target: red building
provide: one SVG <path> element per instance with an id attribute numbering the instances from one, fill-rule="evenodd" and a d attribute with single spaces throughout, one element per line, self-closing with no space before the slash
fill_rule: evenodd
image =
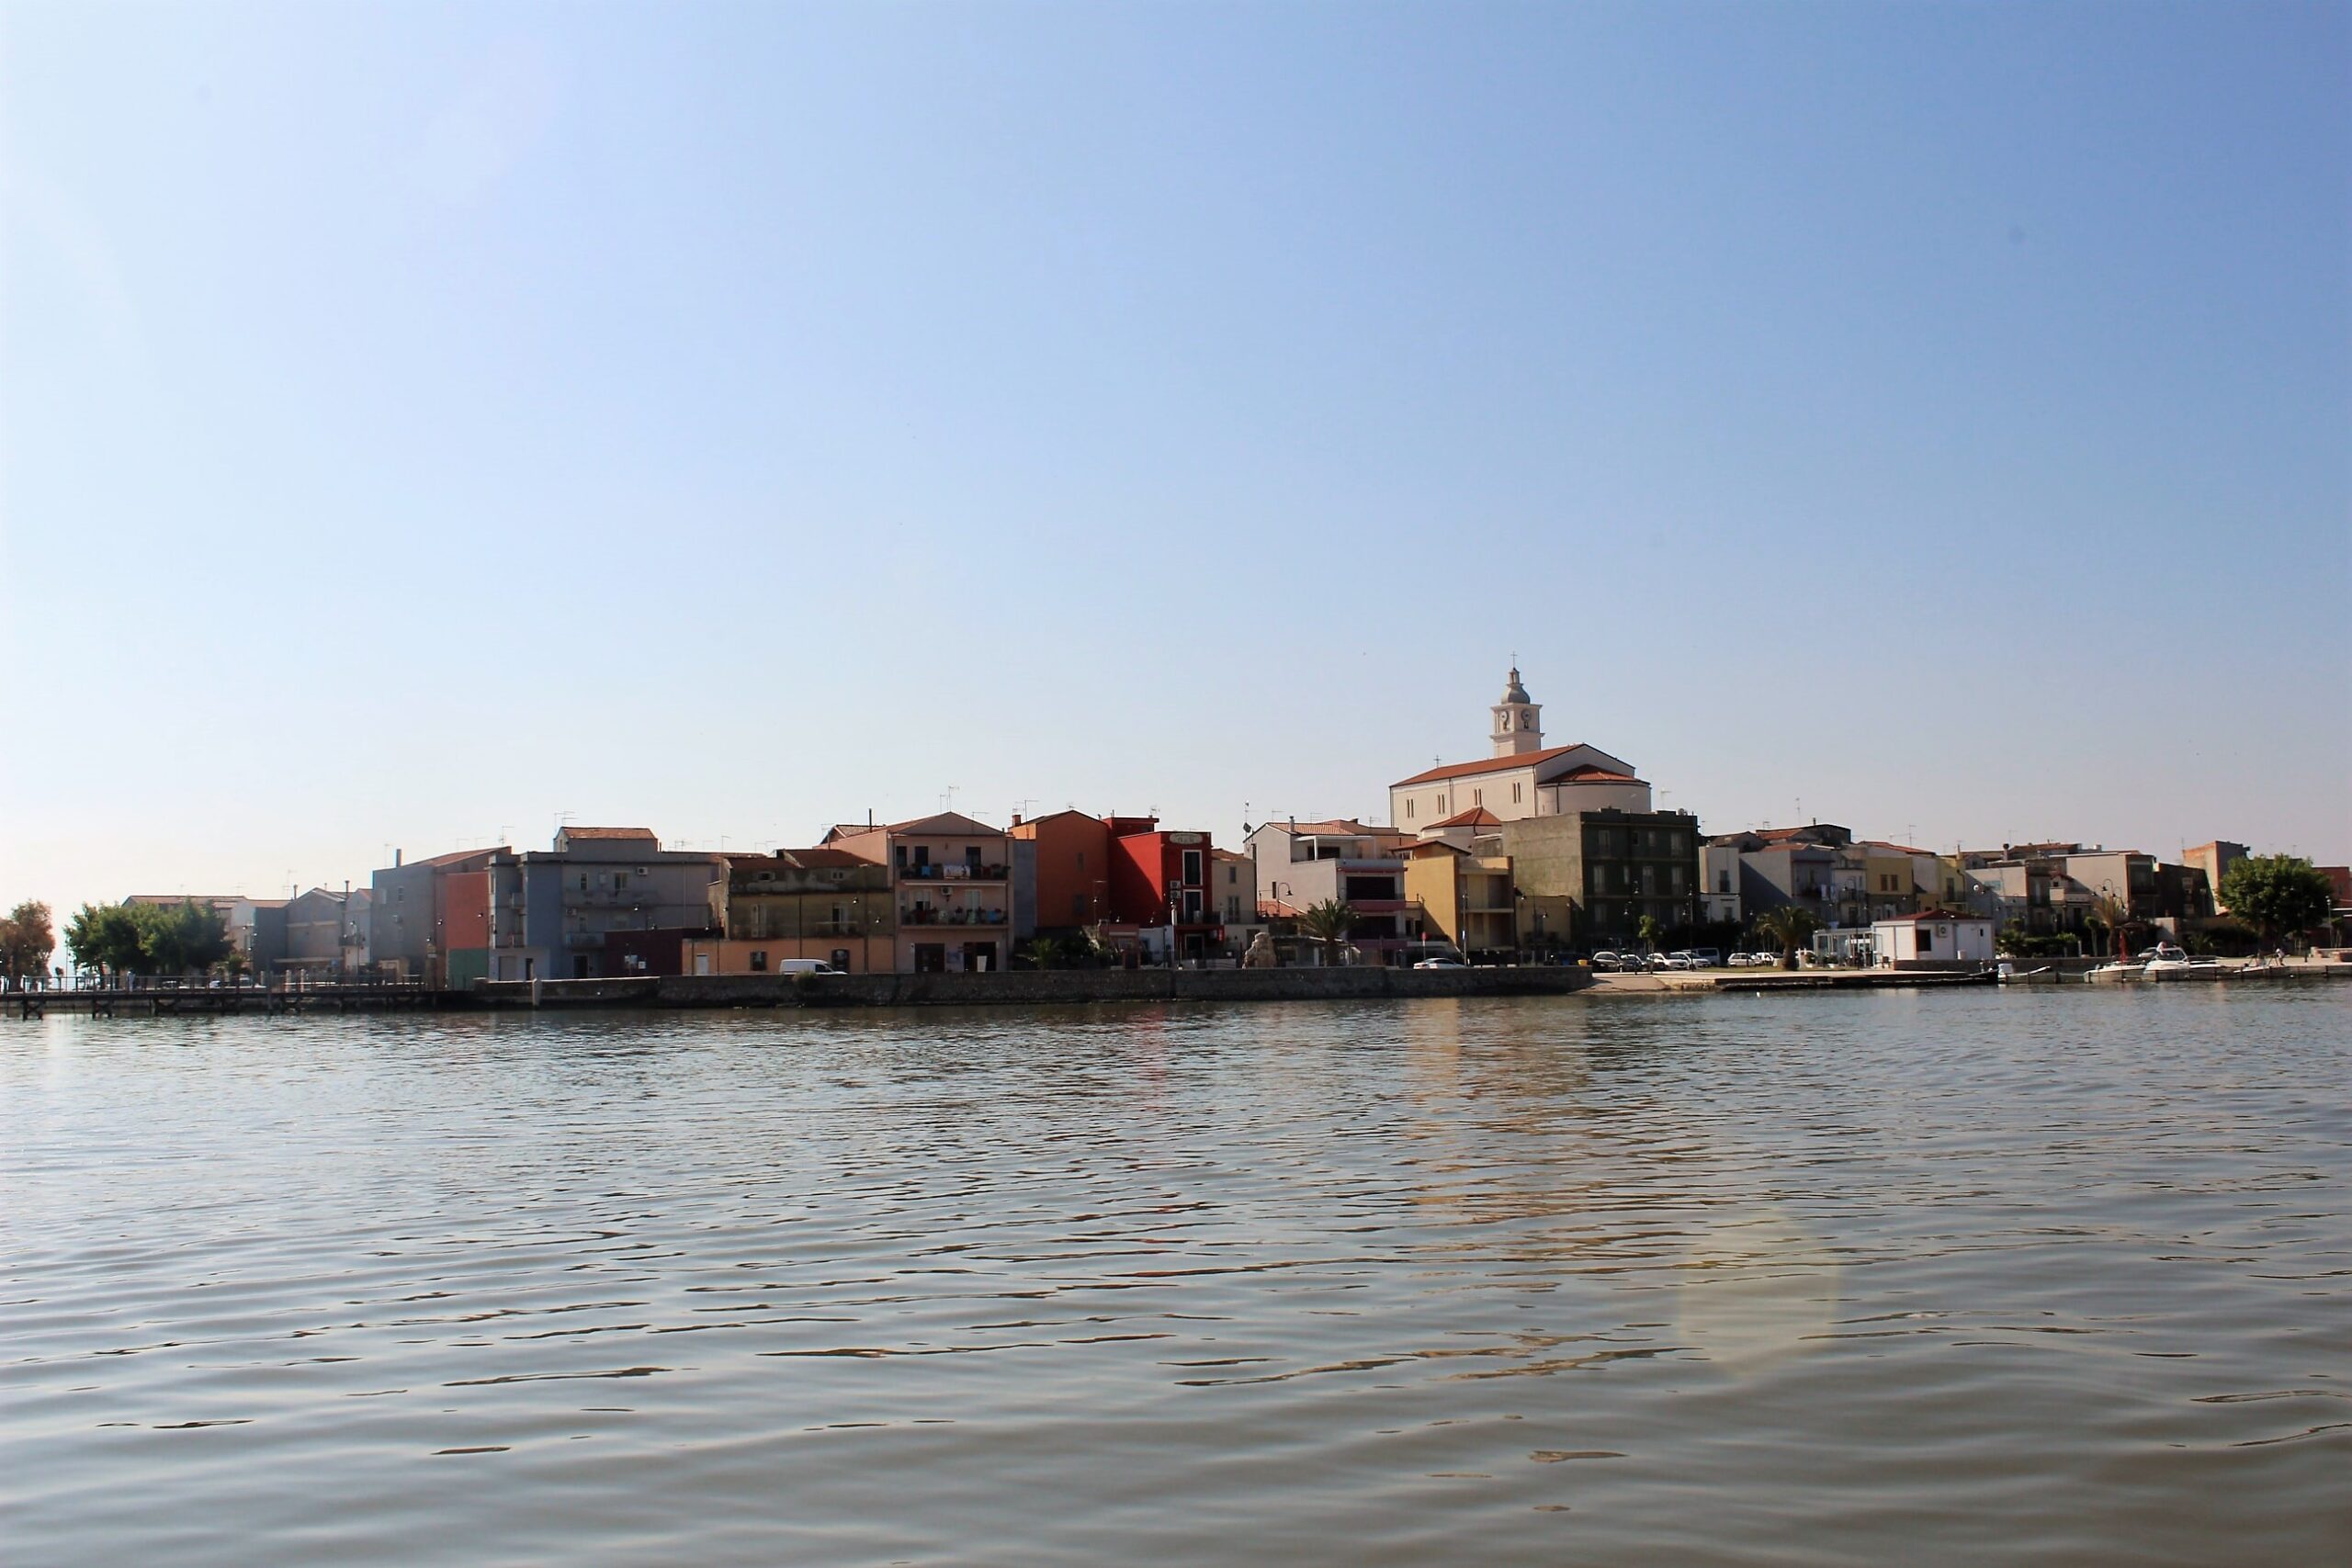
<path id="1" fill-rule="evenodd" d="M 1107 818 L 1103 823 L 1111 842 L 1113 868 L 1111 896 L 1114 920 L 1140 928 L 1173 928 L 1176 955 L 1193 962 L 1207 957 L 1217 944 L 1220 921 L 1210 892 L 1211 839 L 1207 832 L 1161 829 L 1154 818 Z"/>
<path id="2" fill-rule="evenodd" d="M 1172 924 L 1177 955 L 1194 960 L 1208 957 L 1220 942 L 1220 920 L 1211 891 L 1212 842 L 1207 832 L 1161 830 L 1156 817 L 1095 817 L 1071 809 L 1012 826 L 1009 836 L 1035 844 L 1035 927 L 1041 931 L 1092 930 L 1121 948 L 1148 947 L 1156 953 Z"/>

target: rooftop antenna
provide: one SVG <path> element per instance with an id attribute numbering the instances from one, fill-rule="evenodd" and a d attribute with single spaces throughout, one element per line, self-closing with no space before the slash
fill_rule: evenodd
<path id="1" fill-rule="evenodd" d="M 952 784 L 946 787 L 941 798 L 943 802 L 943 810 L 952 812 L 954 808 L 953 802 L 958 786 Z"/>

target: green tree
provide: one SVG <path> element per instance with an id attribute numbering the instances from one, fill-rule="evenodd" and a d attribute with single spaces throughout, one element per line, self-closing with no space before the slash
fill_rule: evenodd
<path id="1" fill-rule="evenodd" d="M 1037 937 L 1023 945 L 1023 953 L 1035 969 L 1044 970 L 1055 968 L 1060 953 L 1060 945 L 1054 938 Z"/>
<path id="2" fill-rule="evenodd" d="M 17 906 L 5 919 L 0 919 L 0 976 L 12 985 L 45 976 L 57 942 L 49 905 L 28 899 Z"/>
<path id="3" fill-rule="evenodd" d="M 1343 899 L 1330 898 L 1314 905 L 1300 914 L 1298 921 L 1301 931 L 1323 943 L 1327 964 L 1337 964 L 1340 960 L 1340 948 L 1352 931 L 1358 918 L 1357 911 Z"/>
<path id="4" fill-rule="evenodd" d="M 1759 939 L 1778 948 L 1782 954 L 1781 968 L 1792 970 L 1797 966 L 1796 953 L 1799 948 L 1807 942 L 1821 922 L 1812 913 L 1796 905 L 1785 905 L 1771 909 L 1758 918 L 1755 923 L 1756 933 Z"/>
<path id="5" fill-rule="evenodd" d="M 2306 859 L 2285 854 L 2247 857 L 2231 867 L 2216 897 L 2233 917 L 2255 926 L 2267 947 L 2329 922 L 2333 893 L 2329 878 Z"/>
<path id="6" fill-rule="evenodd" d="M 1637 937 L 1645 950 L 1655 951 L 1658 945 L 1663 929 L 1656 915 L 1645 913 L 1639 918 L 1636 927 Z"/>
<path id="7" fill-rule="evenodd" d="M 143 957 L 141 925 L 130 908 L 119 905 L 93 906 L 86 903 L 78 909 L 67 928 L 64 939 L 77 966 L 96 971 L 104 977 L 118 979 L 139 969 Z"/>
<path id="8" fill-rule="evenodd" d="M 140 937 L 139 957 L 133 962 L 138 972 L 156 976 L 179 976 L 208 971 L 232 949 L 222 919 L 217 909 L 185 899 L 177 906 L 139 905 L 130 909 Z"/>

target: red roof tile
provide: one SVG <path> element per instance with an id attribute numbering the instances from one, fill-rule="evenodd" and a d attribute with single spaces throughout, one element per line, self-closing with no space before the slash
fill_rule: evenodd
<path id="1" fill-rule="evenodd" d="M 1468 810 L 1460 812 L 1432 825 L 1433 829 L 1453 827 L 1479 827 L 1500 826 L 1500 819 L 1482 807 L 1474 807 Z"/>
<path id="2" fill-rule="evenodd" d="M 1583 743 L 1572 744 L 1513 755 L 1436 767 L 1398 781 L 1393 787 L 1400 787 L 1494 772 L 1533 766 L 1580 749 Z"/>

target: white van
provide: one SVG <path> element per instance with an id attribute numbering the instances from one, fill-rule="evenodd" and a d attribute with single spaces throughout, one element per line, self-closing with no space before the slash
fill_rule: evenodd
<path id="1" fill-rule="evenodd" d="M 834 975 L 842 973 L 825 961 L 797 958 L 783 958 L 777 961 L 775 972 L 784 975 Z"/>

